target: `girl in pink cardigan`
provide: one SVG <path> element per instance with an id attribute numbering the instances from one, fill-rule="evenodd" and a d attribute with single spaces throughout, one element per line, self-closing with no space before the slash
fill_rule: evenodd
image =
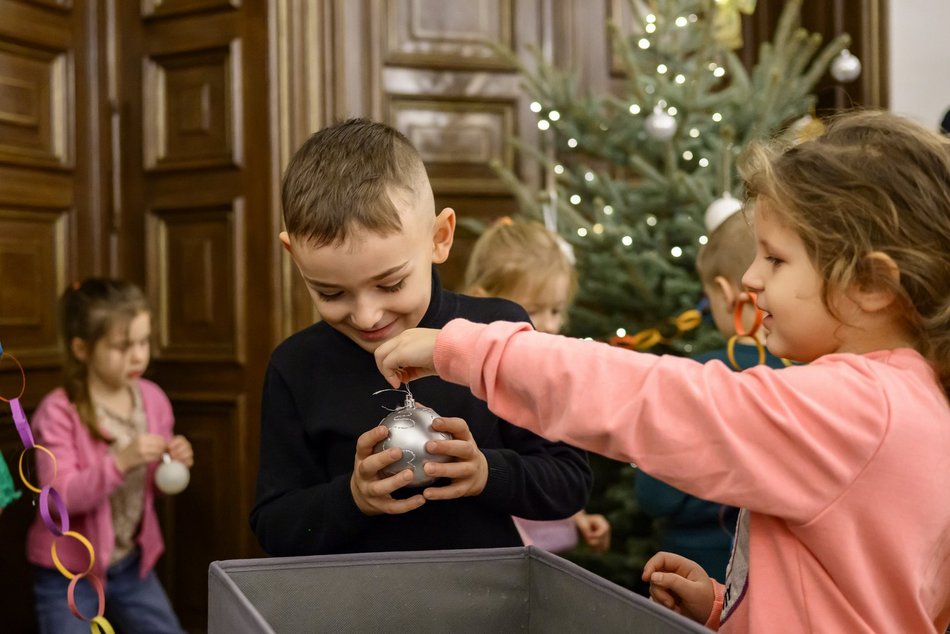
<path id="1" fill-rule="evenodd" d="M 190 468 L 194 460 L 191 445 L 183 436 L 173 436 L 173 413 L 167 397 L 157 385 L 141 378 L 150 358 L 150 315 L 142 291 L 128 282 L 92 277 L 66 291 L 61 299 L 62 335 L 67 348 L 64 366 L 65 386 L 47 394 L 32 417 L 33 437 L 56 456 L 56 472 L 51 460 L 38 458 L 39 483 L 53 485 L 61 496 L 69 515 L 69 528 L 87 538 L 96 553 L 92 573 L 104 584 L 106 617 L 120 631 L 153 632 L 182 632 L 181 628 L 153 568 L 164 547 L 154 504 L 154 471 L 164 451 Z M 90 625 L 72 615 L 67 604 L 69 580 L 56 570 L 51 548 L 55 543 L 59 559 L 68 571 L 84 571 L 89 565 L 89 552 L 77 539 L 55 538 L 38 514 L 27 535 L 27 557 L 33 565 L 35 605 L 41 633 L 88 632 Z M 77 610 L 88 618 L 95 616 L 100 600 L 88 580 L 81 580 L 74 589 Z"/>
<path id="2" fill-rule="evenodd" d="M 950 141 L 887 112 L 867 112 L 837 117 L 820 137 L 783 151 L 756 145 L 742 168 L 756 224 L 756 257 L 743 279 L 762 309 L 771 353 L 808 364 L 779 370 L 757 367 L 736 374 L 720 363 L 634 353 L 600 344 L 536 333 L 523 324 L 451 322 L 441 331 L 411 329 L 376 350 L 378 367 L 393 385 L 436 372 L 445 379 L 468 386 L 498 415 L 549 438 L 638 464 L 643 470 L 692 495 L 743 508 L 725 586 L 714 581 L 694 562 L 665 552 L 652 557 L 642 573 L 655 600 L 714 629 L 733 632 L 944 632 L 950 620 L 950 406 Z M 427 469 L 437 478 L 443 466 L 431 462 Z"/>

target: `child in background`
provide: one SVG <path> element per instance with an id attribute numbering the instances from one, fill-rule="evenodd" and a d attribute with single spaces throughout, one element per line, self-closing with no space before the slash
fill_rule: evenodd
<path id="1" fill-rule="evenodd" d="M 446 261 L 454 238 L 455 212 L 447 207 L 438 213 L 422 159 L 405 136 L 385 125 L 356 118 L 318 131 L 296 153 L 285 172 L 282 199 L 286 229 L 279 237 L 301 273 L 322 320 L 289 338 L 274 351 L 267 369 L 262 404 L 260 469 L 251 525 L 265 551 L 272 555 L 291 555 L 521 546 L 522 542 L 512 520 L 513 515 L 543 520 L 569 517 L 586 505 L 593 477 L 584 452 L 565 444 L 550 442 L 501 420 L 468 390 L 434 378 L 412 386 L 413 397 L 443 416 L 432 424 L 435 430 L 452 434 L 453 440 L 429 441 L 426 450 L 455 459 L 446 463 L 429 462 L 424 468 L 437 482 L 424 488 L 410 488 L 411 469 L 387 477 L 381 472 L 403 456 L 397 447 L 374 454 L 374 447 L 388 436 L 387 428 L 378 424 L 386 412 L 404 403 L 404 395 L 392 392 L 376 369 L 373 353 L 378 346 L 410 327 L 440 327 L 457 316 L 477 321 L 529 321 L 523 309 L 505 299 L 468 297 L 443 290 L 434 265 Z"/>
<path id="2" fill-rule="evenodd" d="M 806 363 L 776 371 L 762 366 L 735 373 L 722 364 L 619 350 L 599 343 L 554 337 L 514 324 L 475 324 L 456 319 L 440 331 L 420 329 L 405 333 L 376 350 L 379 368 L 392 384 L 437 372 L 445 379 L 468 386 L 496 412 L 528 428 L 643 467 L 648 472 L 693 495 L 743 508 L 725 588 L 684 557 L 659 552 L 642 572 L 655 600 L 712 628 L 735 632 L 944 632 L 950 622 L 950 459 L 950 303 L 950 140 L 886 111 L 841 115 L 820 136 L 781 152 L 754 145 L 742 170 L 754 215 L 757 255 L 742 280 L 763 311 L 767 345 L 774 355 Z"/>
<path id="3" fill-rule="evenodd" d="M 560 332 L 577 283 L 570 246 L 559 242 L 559 238 L 540 223 L 516 221 L 505 216 L 483 232 L 474 245 L 467 266 L 465 278 L 465 293 L 482 297 L 502 297 L 525 307 L 537 331 L 555 334 Z M 602 514 L 589 514 L 582 510 L 573 515 L 569 520 L 537 521 L 515 518 L 515 522 L 526 542 L 557 552 L 563 552 L 574 547 L 578 532 L 592 552 L 607 552 L 610 544 L 610 524 Z"/>
<path id="4" fill-rule="evenodd" d="M 182 632 L 179 622 L 153 569 L 164 547 L 154 503 L 154 473 L 164 451 L 190 468 L 194 462 L 191 444 L 182 436 L 173 434 L 173 413 L 167 397 L 158 386 L 142 377 L 150 358 L 151 316 L 143 293 L 131 283 L 104 278 L 90 278 L 66 290 L 61 299 L 61 335 L 65 346 L 64 385 L 45 396 L 32 417 L 32 427 L 37 443 L 45 445 L 56 457 L 55 480 L 52 461 L 38 458 L 39 483 L 54 485 L 69 512 L 70 528 L 88 538 L 96 553 L 92 571 L 105 586 L 106 618 L 121 632 Z M 69 580 L 55 568 L 50 548 L 55 540 L 58 556 L 68 571 L 85 570 L 90 558 L 87 550 L 76 539 L 56 539 L 37 514 L 27 537 L 27 558 L 33 564 L 35 605 L 41 633 L 87 633 L 90 625 L 72 615 L 66 603 Z M 82 615 L 95 615 L 100 601 L 89 581 L 76 585 L 75 602 Z"/>
<path id="5" fill-rule="evenodd" d="M 637 469 L 635 491 L 640 508 L 649 515 L 662 520 L 660 549 L 681 555 L 697 563 L 714 579 L 725 580 L 739 509 L 691 496 Z M 742 324 L 747 327 L 756 321 L 756 309 L 742 289 L 741 278 L 755 256 L 755 238 L 745 215 L 737 211 L 725 218 L 707 219 L 708 242 L 699 250 L 696 265 L 715 325 L 727 339 L 737 335 L 733 317 L 740 306 Z M 765 338 L 760 328 L 750 337 L 736 338 L 731 361 L 728 347 L 693 357 L 699 362 L 720 361 L 737 370 L 760 365 L 760 354 L 764 355 L 764 365 L 774 368 L 784 368 L 782 361 L 764 349 Z"/>

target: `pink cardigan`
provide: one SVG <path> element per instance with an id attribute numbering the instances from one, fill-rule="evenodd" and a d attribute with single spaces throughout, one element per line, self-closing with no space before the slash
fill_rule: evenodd
<path id="1" fill-rule="evenodd" d="M 47 395 L 40 404 L 31 419 L 35 441 L 52 451 L 57 461 L 57 473 L 53 486 L 62 497 L 69 513 L 70 530 L 79 532 L 91 542 L 95 551 L 94 572 L 105 585 L 106 572 L 115 543 L 109 497 L 123 481 L 123 475 L 118 469 L 106 443 L 93 439 L 81 422 L 74 406 L 69 401 L 64 390 L 60 388 Z M 54 569 L 50 547 L 55 539 L 59 560 L 72 572 L 85 571 L 89 561 L 87 549 L 73 538 L 55 538 L 46 527 L 38 513 L 27 535 L 27 558 L 32 563 Z M 137 539 L 141 552 L 140 577 L 144 577 L 154 566 L 165 548 L 154 504 L 154 472 L 157 465 L 148 466 L 143 517 Z M 170 402 L 162 390 L 152 382 L 142 379 L 139 383 L 148 432 L 171 439 L 174 421 Z M 39 484 L 50 484 L 52 463 L 45 454 L 37 453 Z"/>
<path id="2" fill-rule="evenodd" d="M 703 364 L 682 358 L 635 353 L 596 343 L 535 333 L 527 325 L 498 322 L 487 326 L 454 319 L 438 335 L 434 364 L 442 378 L 467 386 L 498 415 L 544 436 L 639 465 L 643 470 L 693 495 L 745 509 L 746 527 L 738 534 L 721 626 L 722 632 L 944 632 L 950 619 L 950 413 L 946 395 L 924 357 L 909 349 L 829 355 L 806 365 L 777 370 L 760 367 L 736 374 L 720 362 Z M 718 629 L 721 615 L 715 609 L 708 625 Z M 717 586 L 717 599 L 723 600 L 723 586 Z"/>

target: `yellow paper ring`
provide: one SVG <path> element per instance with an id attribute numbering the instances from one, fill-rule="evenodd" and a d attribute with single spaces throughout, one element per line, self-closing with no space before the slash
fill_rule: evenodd
<path id="1" fill-rule="evenodd" d="M 746 369 L 740 366 L 735 357 L 735 343 L 738 339 L 743 338 L 750 339 L 756 347 L 758 352 L 758 365 L 764 364 L 766 357 L 764 345 L 757 338 L 746 335 L 732 335 L 727 342 L 727 356 L 729 361 L 733 368 L 739 371 Z"/>
<path id="2" fill-rule="evenodd" d="M 49 449 L 44 446 L 35 443 L 32 447 L 26 448 L 21 452 L 18 465 L 19 467 L 19 475 L 24 485 L 30 490 L 36 493 L 42 493 L 41 489 L 34 486 L 29 482 L 25 475 L 23 468 L 23 459 L 29 449 L 35 449 L 44 452 L 50 457 L 53 462 L 53 477 L 51 478 L 51 482 L 56 480 L 57 464 L 55 456 Z"/>
<path id="3" fill-rule="evenodd" d="M 56 540 L 53 541 L 51 548 L 53 562 L 58 571 L 66 577 L 72 580 L 76 575 L 85 576 L 92 570 L 94 564 L 95 558 L 94 548 L 87 538 L 78 532 L 70 530 L 63 533 L 63 537 L 71 536 L 86 547 L 89 553 L 90 558 L 88 567 L 83 573 L 72 573 L 66 569 L 59 559 L 56 548 Z"/>
<path id="4" fill-rule="evenodd" d="M 91 634 L 115 634 L 115 632 L 108 620 L 103 616 L 97 616 L 88 621 L 90 622 Z"/>
<path id="5" fill-rule="evenodd" d="M 693 309 L 689 309 L 680 314 L 674 319 L 674 323 L 679 331 L 680 333 L 692 330 L 698 327 L 702 321 L 702 314 L 699 310 Z"/>

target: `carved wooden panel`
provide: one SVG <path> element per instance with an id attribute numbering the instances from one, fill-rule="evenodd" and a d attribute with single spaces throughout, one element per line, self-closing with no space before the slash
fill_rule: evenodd
<path id="1" fill-rule="evenodd" d="M 491 161 L 497 161 L 509 169 L 514 169 L 514 151 L 506 141 L 514 132 L 515 102 L 436 100 L 421 100 L 392 98 L 389 105 L 392 124 L 406 135 L 420 153 L 425 164 L 434 190 L 441 192 L 502 192 L 507 191 L 490 167 Z"/>
<path id="2" fill-rule="evenodd" d="M 144 141 L 145 164 L 148 169 L 181 169 L 197 167 L 241 165 L 240 136 L 235 134 L 240 118 L 240 42 L 235 40 L 225 47 L 171 55 L 151 57 L 145 60 L 143 96 L 146 137 Z"/>
<path id="3" fill-rule="evenodd" d="M 207 613 L 207 571 L 210 561 L 233 558 L 240 547 L 236 527 L 247 527 L 247 520 L 233 501 L 251 495 L 243 488 L 241 475 L 247 467 L 242 456 L 240 439 L 246 434 L 240 423 L 248 418 L 243 397 L 231 398 L 210 394 L 169 392 L 176 420 L 175 432 L 188 438 L 194 450 L 195 459 L 189 486 L 180 494 L 160 500 L 159 511 L 167 549 L 158 566 L 158 571 L 168 594 L 174 598 L 176 611 L 181 615 Z"/>
<path id="4" fill-rule="evenodd" d="M 147 246 L 151 277 L 149 284 L 158 318 L 158 348 L 155 356 L 163 360 L 210 360 L 243 361 L 243 347 L 240 339 L 243 292 L 237 281 L 243 278 L 244 258 L 237 258 L 238 245 L 243 243 L 243 203 L 239 200 L 232 205 L 152 209 L 147 218 Z"/>
<path id="5" fill-rule="evenodd" d="M 142 0 L 142 16 L 166 16 L 181 15 L 206 10 L 235 8 L 240 6 L 240 0 Z"/>
<path id="6" fill-rule="evenodd" d="M 32 3 L 61 9 L 67 9 L 71 8 L 73 4 L 72 0 L 27 0 Z"/>
<path id="7" fill-rule="evenodd" d="M 72 92 L 69 86 L 70 60 L 64 51 L 53 52 L 38 48 L 21 46 L 8 43 L 0 43 L 0 159 L 16 163 L 60 165 L 71 164 L 69 115 L 72 107 Z"/>
<path id="8" fill-rule="evenodd" d="M 48 210 L 42 213 L 0 207 L 0 226 L 4 227 L 0 235 L 0 333 L 9 348 L 15 347 L 20 361 L 26 363 L 44 359 L 58 359 L 60 355 L 56 343 L 58 339 L 57 300 L 66 283 L 65 249 L 70 216 L 67 210 Z"/>
<path id="9" fill-rule="evenodd" d="M 486 45 L 486 41 L 514 49 L 512 0 L 390 0 L 387 4 L 387 50 L 386 63 L 448 68 L 509 68 L 509 64 Z"/>

